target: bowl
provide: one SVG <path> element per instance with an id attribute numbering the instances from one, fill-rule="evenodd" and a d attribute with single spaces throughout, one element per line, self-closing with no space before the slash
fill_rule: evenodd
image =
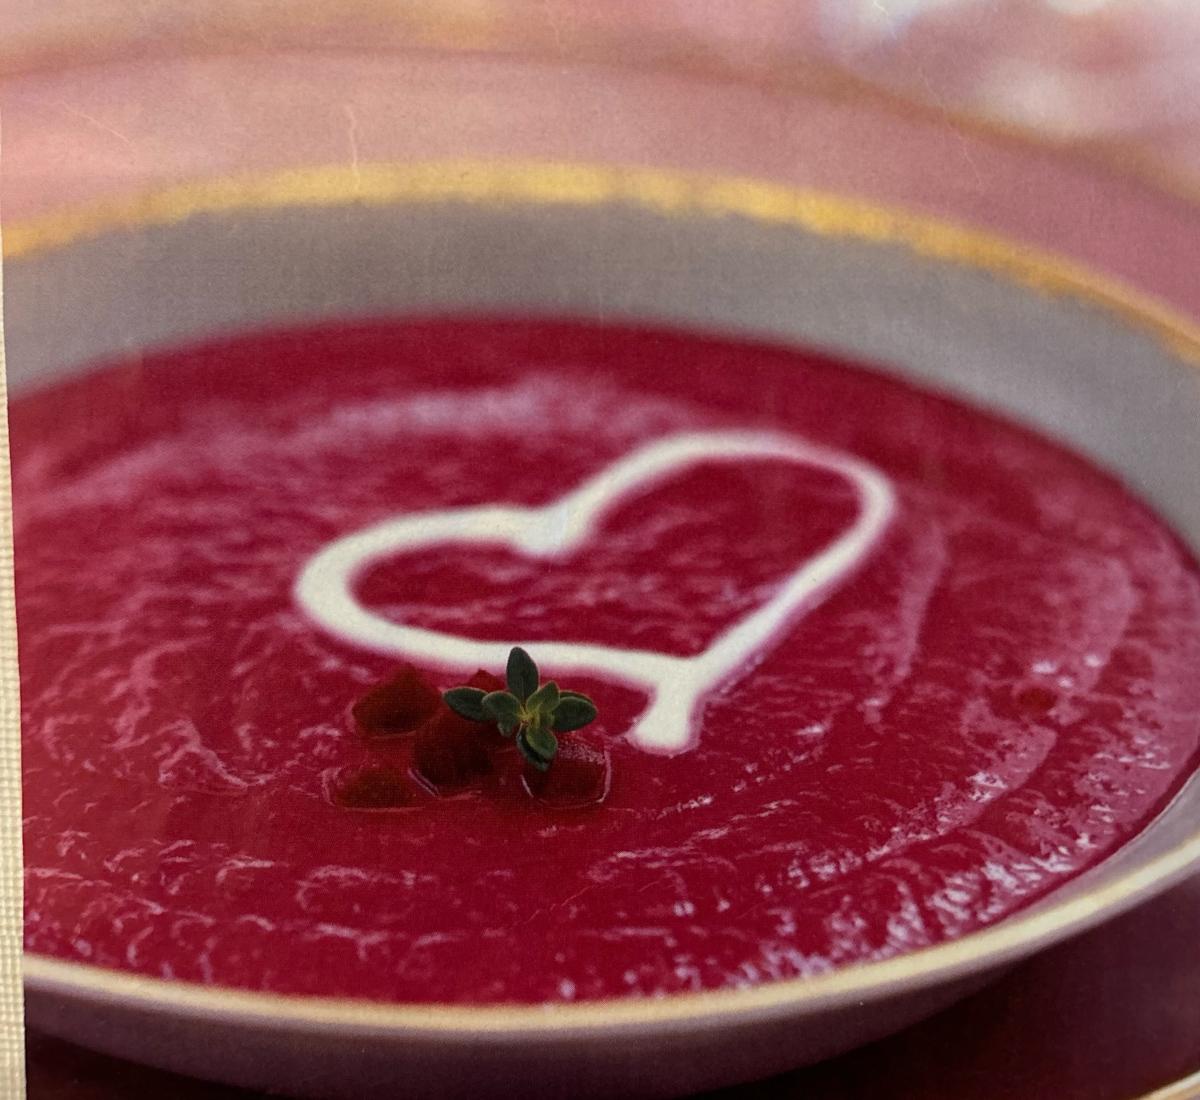
<path id="1" fill-rule="evenodd" d="M 437 117 L 454 120 L 447 131 L 401 122 L 379 144 L 389 157 L 320 163 L 318 150 L 288 147 L 295 162 L 199 177 L 25 218 L 5 228 L 9 383 L 14 394 L 113 355 L 254 327 L 380 315 L 493 314 L 645 321 L 698 331 L 751 336 L 849 353 L 1037 427 L 1114 471 L 1152 503 L 1194 549 L 1200 547 L 1200 432 L 1200 331 L 1189 316 L 1200 303 L 1188 277 L 1200 219 L 1184 199 L 1011 137 L 900 111 L 889 101 L 701 81 L 671 73 L 550 71 L 546 66 L 423 56 L 403 65 L 373 57 L 352 70 L 365 86 L 440 98 Z M 1020 959 L 1123 911 L 1177 881 L 1200 863 L 1200 782 L 1194 777 L 1146 830 L 1109 859 L 1017 915 L 976 934 L 894 958 L 742 990 L 544 1006 L 455 1007 L 262 994 L 142 977 L 37 955 L 26 957 L 27 1014 L 32 1025 L 96 1049 L 202 1077 L 302 1096 L 357 1096 L 368 1092 L 480 1097 L 521 1090 L 528 1096 L 671 1096 L 752 1079 L 827 1057 L 900 1028 L 951 1003 Z M 621 104 L 666 105 L 648 124 L 663 140 L 632 142 L 628 128 L 579 133 L 597 86 Z M 481 123 L 499 105 L 553 96 L 545 129 L 516 126 L 502 148 Z M 718 119 L 711 148 L 697 148 L 692 119 Z M 774 125 L 787 136 L 771 148 L 736 131 L 742 117 L 758 139 Z M 482 73 L 490 81 L 486 111 L 475 96 Z M 330 73 L 307 73 L 316 88 Z"/>

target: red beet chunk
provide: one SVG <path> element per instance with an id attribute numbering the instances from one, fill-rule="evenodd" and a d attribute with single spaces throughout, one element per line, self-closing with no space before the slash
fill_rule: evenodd
<path id="1" fill-rule="evenodd" d="M 404 775 L 396 769 L 372 765 L 358 768 L 345 771 L 336 778 L 331 786 L 331 797 L 335 804 L 349 809 L 370 810 L 393 809 L 407 805 L 411 799 Z"/>
<path id="2" fill-rule="evenodd" d="M 491 757 L 488 741 L 490 736 L 489 727 L 473 722 L 454 713 L 447 706 L 417 731 L 414 743 L 414 765 L 421 778 L 435 788 L 461 786 L 491 771 Z"/>
<path id="3" fill-rule="evenodd" d="M 404 665 L 392 679 L 371 689 L 354 704 L 352 713 L 360 733 L 367 738 L 392 737 L 413 731 L 431 719 L 442 705 L 440 693 L 422 672 L 410 665 Z"/>
<path id="4" fill-rule="evenodd" d="M 489 693 L 505 689 L 506 685 L 501 678 L 482 669 L 478 669 L 467 682 L 465 686 L 476 688 Z"/>
<path id="5" fill-rule="evenodd" d="M 600 804 L 608 794 L 611 777 L 611 762 L 608 750 L 577 735 L 560 737 L 557 755 L 547 771 L 542 772 L 527 762 L 524 771 L 524 782 L 530 793 L 544 804 L 558 808 L 581 808 Z"/>
<path id="6" fill-rule="evenodd" d="M 436 713 L 417 732 L 414 742 L 414 766 L 420 778 L 436 789 L 462 786 L 492 771 L 491 753 L 504 742 L 495 724 L 474 722 L 457 714 L 442 702 Z M 502 689 L 504 685 L 500 679 L 479 669 L 467 682 L 467 686 L 475 687 L 488 692 Z"/>

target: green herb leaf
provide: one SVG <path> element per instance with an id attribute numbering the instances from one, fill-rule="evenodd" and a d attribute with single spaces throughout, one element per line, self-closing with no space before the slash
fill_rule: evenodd
<path id="1" fill-rule="evenodd" d="M 480 681 L 473 678 L 472 684 L 462 685 L 444 693 L 443 697 L 447 705 L 458 714 L 473 721 L 494 722 L 505 737 L 515 736 L 516 745 L 526 760 L 542 771 L 548 770 L 558 751 L 559 743 L 556 734 L 579 729 L 595 719 L 598 713 L 593 702 L 583 693 L 561 690 L 553 680 L 539 687 L 539 672 L 531 656 L 520 647 L 512 647 L 506 667 L 507 690 L 487 692 L 471 685 Z"/>
<path id="2" fill-rule="evenodd" d="M 590 699 L 578 693 L 563 693 L 557 707 L 553 713 L 553 729 L 558 732 L 567 732 L 579 729 L 593 721 L 597 715 L 597 709 Z"/>
<path id="3" fill-rule="evenodd" d="M 521 704 L 515 696 L 505 691 L 499 691 L 486 694 L 482 699 L 481 706 L 486 716 L 494 720 L 500 725 L 503 733 L 505 725 L 509 726 L 508 733 L 519 723 Z"/>
<path id="4" fill-rule="evenodd" d="M 547 728 L 537 725 L 526 727 L 525 736 L 526 744 L 536 752 L 539 756 L 548 761 L 553 759 L 558 749 L 558 743 L 555 734 Z"/>
<path id="5" fill-rule="evenodd" d="M 506 671 L 506 678 L 508 689 L 519 701 L 524 702 L 538 688 L 539 673 L 536 665 L 527 652 L 519 647 L 513 647 L 509 655 Z"/>
<path id="6" fill-rule="evenodd" d="M 443 698 L 447 705 L 452 710 L 463 717 L 476 722 L 485 722 L 488 717 L 484 712 L 482 704 L 486 693 L 479 689 L 466 686 L 462 686 L 448 691 L 443 694 Z"/>
<path id="7" fill-rule="evenodd" d="M 526 701 L 526 711 L 531 712 L 548 714 L 552 713 L 559 703 L 560 693 L 556 682 L 548 681 L 530 696 Z"/>
<path id="8" fill-rule="evenodd" d="M 557 753 L 558 743 L 554 733 L 539 725 L 532 725 L 523 728 L 518 734 L 516 743 L 523 756 L 538 769 L 544 771 L 548 769 Z"/>

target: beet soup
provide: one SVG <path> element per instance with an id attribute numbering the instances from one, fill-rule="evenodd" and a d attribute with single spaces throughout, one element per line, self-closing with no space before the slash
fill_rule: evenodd
<path id="1" fill-rule="evenodd" d="M 894 955 L 992 925 L 1100 861 L 1146 826 L 1196 765 L 1200 722 L 1200 572 L 1173 533 L 1118 482 L 1068 450 L 1013 423 L 870 369 L 799 350 L 647 329 L 551 322 L 441 319 L 268 331 L 116 362 L 13 399 L 11 417 L 25 780 L 26 947 L 30 952 L 151 976 L 273 992 L 439 1003 L 547 1002 L 739 987 Z M 481 646 L 524 645 L 548 674 L 594 699 L 599 716 L 578 738 L 608 762 L 603 790 L 573 806 L 532 795 L 517 754 L 502 746 L 477 774 L 424 783 L 411 734 L 364 738 L 361 701 L 411 663 L 440 691 L 475 675 Z"/>

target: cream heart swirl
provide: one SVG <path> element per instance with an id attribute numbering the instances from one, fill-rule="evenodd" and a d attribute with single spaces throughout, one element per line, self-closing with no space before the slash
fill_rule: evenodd
<path id="1" fill-rule="evenodd" d="M 650 690 L 651 701 L 628 735 L 645 750 L 671 753 L 693 747 L 692 721 L 700 699 L 769 646 L 779 632 L 830 593 L 858 568 L 881 538 L 895 507 L 895 495 L 888 479 L 870 465 L 847 454 L 790 435 L 743 431 L 682 433 L 658 439 L 613 462 L 563 496 L 543 506 L 487 505 L 415 513 L 392 518 L 339 538 L 316 553 L 300 572 L 295 588 L 296 601 L 315 622 L 340 639 L 382 653 L 466 667 L 502 667 L 513 644 L 534 647 L 540 665 L 556 672 L 583 671 L 602 674 Z M 855 485 L 859 507 L 854 523 L 815 554 L 799 564 L 767 602 L 719 634 L 702 653 L 688 657 L 610 646 L 523 638 L 501 642 L 481 641 L 389 620 L 364 607 L 354 594 L 355 581 L 367 567 L 385 556 L 442 543 L 495 543 L 544 560 L 565 557 L 592 536 L 603 514 L 632 491 L 661 480 L 680 469 L 708 460 L 781 459 L 834 472 Z"/>

